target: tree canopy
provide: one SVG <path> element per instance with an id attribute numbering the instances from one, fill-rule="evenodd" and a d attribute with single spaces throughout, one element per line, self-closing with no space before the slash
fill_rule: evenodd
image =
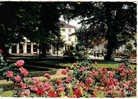
<path id="1" fill-rule="evenodd" d="M 113 51 L 119 47 L 123 44 L 124 44 L 132 38 L 133 40 L 136 33 L 136 5 L 135 3 L 127 2 L 82 2 L 78 3 L 68 3 L 69 6 L 70 4 L 70 8 L 67 8 L 68 12 L 72 14 L 67 15 L 69 19 L 76 18 L 76 17 L 80 19 L 80 23 L 82 23 L 83 27 L 84 27 L 81 32 L 79 30 L 79 33 L 84 34 L 86 35 L 87 39 L 84 40 L 87 40 L 85 44 L 87 45 L 86 47 L 91 44 L 92 41 L 97 41 L 95 42 L 102 40 L 103 38 L 108 41 L 107 48 L 107 54 L 105 57 L 105 59 L 110 60 L 112 55 Z"/>

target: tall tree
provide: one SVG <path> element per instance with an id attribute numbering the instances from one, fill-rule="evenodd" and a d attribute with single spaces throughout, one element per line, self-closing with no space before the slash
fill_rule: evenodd
<path id="1" fill-rule="evenodd" d="M 102 40 L 104 38 L 108 41 L 107 48 L 107 54 L 105 57 L 106 60 L 110 60 L 112 55 L 113 51 L 119 47 L 123 44 L 124 44 L 132 38 L 134 38 L 134 35 L 136 35 L 136 5 L 135 3 L 127 2 L 82 2 L 78 3 L 69 3 L 67 4 L 71 6 L 67 8 L 67 11 L 71 13 L 71 14 L 68 15 L 68 18 L 76 18 L 76 17 L 80 19 L 80 23 L 81 23 L 86 26 L 83 31 L 82 33 L 83 33 L 87 34 L 88 38 L 88 41 L 89 41 L 92 42 L 93 40 L 98 41 Z"/>

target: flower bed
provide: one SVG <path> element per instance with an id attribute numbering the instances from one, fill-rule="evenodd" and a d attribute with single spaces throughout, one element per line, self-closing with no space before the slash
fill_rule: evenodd
<path id="1" fill-rule="evenodd" d="M 94 64 L 86 62 L 75 63 L 74 62 L 70 68 L 74 71 L 70 71 L 68 67 L 67 68 L 62 70 L 61 73 L 65 77 L 62 79 L 59 78 L 52 81 L 51 79 L 51 75 L 47 73 L 43 76 L 48 79 L 44 81 L 40 81 L 38 78 L 34 77 L 29 79 L 33 82 L 31 83 L 27 83 L 27 80 L 23 79 L 29 75 L 29 72 L 23 67 L 24 63 L 24 61 L 19 59 L 16 63 L 8 65 L 3 59 L 2 57 L 2 53 L 0 53 L 1 57 L 1 70 L 3 70 L 2 74 L 6 80 L 13 81 L 13 83 L 15 91 L 13 96 L 22 97 L 22 96 L 29 97 L 68 97 L 72 98 L 89 97 L 127 97 L 136 96 L 136 70 L 135 70 L 124 64 L 120 64 L 119 68 L 109 70 L 105 68 L 100 67 L 102 68 L 97 67 L 98 63 L 96 61 Z"/>

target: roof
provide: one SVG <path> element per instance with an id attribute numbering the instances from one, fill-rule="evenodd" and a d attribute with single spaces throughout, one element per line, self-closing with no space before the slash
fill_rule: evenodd
<path id="1" fill-rule="evenodd" d="M 76 27 L 65 23 L 64 21 L 60 21 L 61 26 L 63 26 L 65 28 L 76 28 Z"/>

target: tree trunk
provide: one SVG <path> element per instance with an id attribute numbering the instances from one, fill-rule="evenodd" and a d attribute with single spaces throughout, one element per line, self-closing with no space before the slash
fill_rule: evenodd
<path id="1" fill-rule="evenodd" d="M 7 47 L 5 47 L 4 43 L 0 42 L 0 50 L 1 48 L 4 52 L 3 53 L 3 57 L 6 62 L 9 55 L 8 50 L 10 49 Z"/>
<path id="2" fill-rule="evenodd" d="M 112 45 L 108 44 L 107 51 L 107 53 L 104 58 L 106 60 L 112 60 L 112 51 L 113 53 Z"/>
<path id="3" fill-rule="evenodd" d="M 42 57 L 46 56 L 46 47 L 44 43 L 41 43 L 40 46 L 41 52 L 40 56 L 44 56 Z"/>

